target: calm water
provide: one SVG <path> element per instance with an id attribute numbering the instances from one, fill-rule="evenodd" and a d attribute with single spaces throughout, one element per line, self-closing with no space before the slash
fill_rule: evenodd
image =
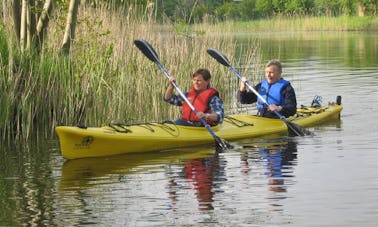
<path id="1" fill-rule="evenodd" d="M 299 104 L 309 105 L 314 95 L 321 95 L 324 103 L 335 100 L 337 95 L 342 95 L 344 108 L 340 121 L 330 122 L 312 129 L 317 134 L 313 137 L 278 137 L 244 140 L 235 142 L 236 148 L 227 153 L 215 154 L 212 147 L 186 149 L 150 154 L 129 155 L 114 157 L 65 161 L 60 155 L 57 141 L 41 141 L 19 146 L 1 146 L 0 151 L 0 226 L 189 226 L 193 225 L 216 226 L 374 226 L 378 217 L 378 122 L 375 118 L 378 110 L 378 33 L 346 34 L 293 33 L 289 34 L 266 34 L 260 36 L 264 60 L 278 58 L 284 62 L 285 77 L 291 81 L 296 89 Z M 242 35 L 238 39 L 241 43 L 248 36 Z"/>

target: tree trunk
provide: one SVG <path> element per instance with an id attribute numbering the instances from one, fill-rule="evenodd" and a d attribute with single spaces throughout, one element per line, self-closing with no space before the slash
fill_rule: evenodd
<path id="1" fill-rule="evenodd" d="M 1 16 L 3 19 L 3 21 L 5 21 L 6 15 L 6 1 L 4 0 L 2 1 L 2 5 L 1 8 L 2 6 L 1 11 Z"/>
<path id="2" fill-rule="evenodd" d="M 36 45 L 39 50 L 42 46 L 42 45 L 49 20 L 49 18 L 52 12 L 54 4 L 54 0 L 46 0 L 44 4 L 43 9 L 39 17 L 38 24 L 37 22 L 36 29 Z"/>
<path id="3" fill-rule="evenodd" d="M 31 6 L 32 0 L 28 0 L 28 4 L 26 10 L 26 49 L 30 49 L 32 41 L 31 40 L 33 36 L 33 33 L 32 28 L 33 30 L 32 23 L 33 25 L 32 18 L 32 14 L 31 9 L 33 6 L 32 4 Z"/>
<path id="4" fill-rule="evenodd" d="M 62 45 L 61 50 L 62 53 L 67 54 L 69 53 L 72 40 L 74 40 L 75 35 L 75 31 L 77 19 L 78 8 L 80 0 L 70 0 L 70 3 L 67 18 L 65 31 Z"/>
<path id="5" fill-rule="evenodd" d="M 45 0 L 43 5 L 43 2 L 39 0 L 12 0 L 13 17 L 14 25 L 15 32 L 19 43 L 21 52 L 23 52 L 27 49 L 32 49 L 38 52 L 41 50 L 44 39 L 45 32 L 46 32 L 49 20 L 54 4 L 55 0 Z"/>
<path id="6" fill-rule="evenodd" d="M 12 3 L 13 3 L 12 7 L 13 11 L 13 17 L 14 25 L 16 36 L 18 39 L 19 41 L 20 39 L 21 21 L 21 0 L 13 0 Z"/>
<path id="7" fill-rule="evenodd" d="M 20 29 L 19 33 L 20 41 L 19 40 L 20 44 L 21 52 L 25 52 L 24 51 L 26 47 L 26 42 L 27 30 L 26 32 L 27 26 L 27 11 L 28 1 L 26 0 L 22 0 L 21 14 L 20 25 Z"/>
<path id="8" fill-rule="evenodd" d="M 29 12 L 28 21 L 29 19 L 28 24 L 28 47 L 29 49 L 32 47 L 36 47 L 36 40 L 35 36 L 36 32 L 36 22 L 38 15 L 38 8 L 36 4 L 36 0 L 29 0 L 29 7 L 28 14 Z"/>
<path id="9" fill-rule="evenodd" d="M 362 2 L 358 2 L 358 15 L 359 17 L 363 17 L 365 16 L 365 12 L 366 8 Z"/>
<path id="10" fill-rule="evenodd" d="M 20 30 L 20 44 L 21 52 L 23 52 L 27 49 L 30 49 L 32 46 L 32 40 L 34 36 L 35 32 L 35 16 L 32 11 L 34 7 L 34 0 L 23 0 L 22 3 L 21 11 Z"/>

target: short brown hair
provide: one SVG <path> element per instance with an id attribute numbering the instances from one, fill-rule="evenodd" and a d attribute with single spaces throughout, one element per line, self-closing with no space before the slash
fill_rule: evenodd
<path id="1" fill-rule="evenodd" d="M 207 81 L 211 79 L 211 74 L 209 70 L 208 69 L 204 69 L 202 68 L 200 69 L 199 69 L 193 73 L 192 77 L 194 77 L 198 75 L 202 75 L 203 79 L 206 81 Z"/>
<path id="2" fill-rule="evenodd" d="M 282 73 L 282 65 L 280 61 L 278 60 L 270 60 L 265 66 L 266 68 L 272 66 L 272 65 L 276 66 L 280 73 L 281 71 Z"/>

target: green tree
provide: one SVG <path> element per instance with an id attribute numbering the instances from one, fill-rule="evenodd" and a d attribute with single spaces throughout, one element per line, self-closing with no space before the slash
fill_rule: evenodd
<path id="1" fill-rule="evenodd" d="M 268 17 L 272 16 L 273 11 L 273 7 L 272 2 L 271 0 L 256 0 L 255 6 L 256 12 L 259 17 Z"/>
<path id="2" fill-rule="evenodd" d="M 357 0 L 357 11 L 359 16 L 371 15 L 372 16 L 377 16 L 378 6 L 378 0 Z"/>
<path id="3" fill-rule="evenodd" d="M 215 10 L 215 14 L 217 17 L 218 18 L 222 20 L 226 20 L 238 18 L 240 17 L 240 13 L 239 9 L 234 2 L 228 2 L 218 6 Z"/>
<path id="4" fill-rule="evenodd" d="M 207 15 L 210 15 L 210 11 L 207 5 L 204 5 L 202 4 L 197 6 L 193 9 L 192 16 L 192 21 L 195 22 L 203 22 L 203 18 Z"/>
<path id="5" fill-rule="evenodd" d="M 339 1 L 321 0 L 314 0 L 315 9 L 315 13 L 316 15 L 335 16 L 339 15 L 339 14 L 341 7 L 340 3 Z"/>
<path id="6" fill-rule="evenodd" d="M 74 40 L 75 34 L 75 30 L 76 26 L 78 9 L 79 5 L 79 0 L 71 0 L 69 5 L 67 17 L 66 26 L 63 39 L 62 45 L 61 49 L 63 53 L 68 54 L 70 50 L 72 40 Z"/>
<path id="7" fill-rule="evenodd" d="M 349 16 L 355 14 L 356 10 L 355 4 L 356 6 L 356 1 L 354 0 L 340 0 L 340 5 L 342 9 L 342 10 L 341 14 L 342 13 Z"/>
<path id="8" fill-rule="evenodd" d="M 240 13 L 242 19 L 245 20 L 249 20 L 257 18 L 256 5 L 256 0 L 243 0 L 238 6 Z"/>
<path id="9" fill-rule="evenodd" d="M 188 23 L 192 22 L 193 16 L 196 20 L 206 15 L 215 15 L 216 8 L 226 3 L 234 2 L 231 0 L 155 0 L 156 6 L 157 17 L 161 22 L 164 18 L 168 18 L 173 21 L 180 21 L 184 20 Z"/>
<path id="10" fill-rule="evenodd" d="M 53 0 L 47 0 L 43 3 L 42 1 L 28 0 L 15 0 L 3 2 L 3 8 L 12 8 L 12 15 L 14 26 L 14 31 L 18 40 L 21 51 L 23 52 L 26 50 L 35 49 L 39 51 L 43 43 L 47 27 L 52 10 L 54 2 Z"/>
<path id="11" fill-rule="evenodd" d="M 284 6 L 285 8 L 285 14 L 288 15 L 308 15 L 310 11 L 311 13 L 311 9 L 313 6 L 313 1 L 311 0 L 289 0 L 288 2 L 287 0 Z"/>
<path id="12" fill-rule="evenodd" d="M 52 19 L 53 8 L 57 2 L 59 6 L 63 6 L 67 4 L 64 0 L 60 1 L 50 0 L 41 1 L 43 0 L 9 0 L 3 3 L 3 8 L 12 8 L 12 15 L 14 27 L 14 31 L 16 35 L 21 52 L 30 51 L 38 53 L 40 52 L 46 37 L 47 30 L 49 23 L 51 17 Z M 71 42 L 75 34 L 75 29 L 79 0 L 70 0 L 69 5 L 69 10 L 67 16 L 67 24 L 64 36 L 62 47 L 66 52 L 69 50 Z"/>

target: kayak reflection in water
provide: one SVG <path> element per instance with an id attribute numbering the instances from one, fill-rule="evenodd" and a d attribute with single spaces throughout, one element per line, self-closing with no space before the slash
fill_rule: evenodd
<path id="1" fill-rule="evenodd" d="M 199 118 L 203 118 L 206 122 L 208 124 L 212 126 L 219 124 L 223 122 L 224 114 L 223 102 L 220 97 L 218 91 L 210 86 L 211 75 L 209 70 L 205 69 L 198 69 L 192 76 L 193 85 L 191 89 L 184 94 L 188 100 L 196 110 L 197 112 L 196 114 L 189 105 L 180 94 L 173 94 L 175 88 L 173 85 L 176 79 L 172 76 L 169 79 L 169 85 L 165 93 L 164 98 L 165 101 L 173 105 L 182 106 L 182 117 L 173 122 L 178 125 L 193 126 L 203 126 Z"/>

